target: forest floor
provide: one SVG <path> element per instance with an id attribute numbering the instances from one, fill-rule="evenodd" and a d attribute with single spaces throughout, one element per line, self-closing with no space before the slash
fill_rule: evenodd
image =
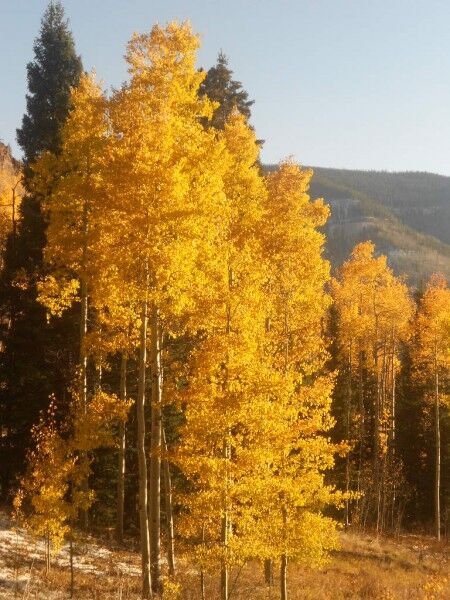
<path id="1" fill-rule="evenodd" d="M 429 537 L 410 535 L 402 535 L 395 538 L 356 533 L 342 533 L 342 548 L 333 555 L 329 564 L 321 570 L 312 570 L 289 565 L 289 600 L 348 600 L 356 599 L 391 600 L 450 600 L 450 545 L 445 542 L 439 544 Z M 70 580 L 68 546 L 64 547 L 54 560 L 49 575 L 44 572 L 44 544 L 29 537 L 23 530 L 15 528 L 5 512 L 0 512 L 0 598 L 52 600 L 69 598 Z M 138 600 L 140 586 L 140 559 L 136 550 L 119 548 L 113 544 L 85 536 L 78 538 L 74 547 L 75 599 L 110 600 Z M 230 600 L 275 600 L 279 598 L 276 576 L 273 588 L 264 585 L 261 565 L 250 564 L 232 573 Z M 165 600 L 200 600 L 198 572 L 180 560 L 178 578 L 166 588 Z M 206 578 L 206 600 L 218 599 L 216 577 Z"/>

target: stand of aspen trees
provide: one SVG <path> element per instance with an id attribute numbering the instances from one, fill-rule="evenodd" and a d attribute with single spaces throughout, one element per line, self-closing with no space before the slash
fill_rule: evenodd
<path id="1" fill-rule="evenodd" d="M 48 539 L 48 557 L 77 522 L 86 525 L 94 496 L 89 484 L 93 452 L 106 447 L 117 447 L 117 540 L 123 541 L 126 432 L 132 410 L 136 414 L 140 548 L 142 560 L 142 598 L 160 597 L 163 592 L 162 554 L 168 554 L 169 577 L 175 575 L 177 542 L 199 573 L 199 597 L 205 597 L 205 574 L 217 573 L 221 600 L 230 598 L 230 570 L 251 560 L 280 565 L 280 599 L 288 599 L 288 566 L 291 560 L 319 566 L 338 545 L 336 507 L 345 511 L 345 523 L 373 524 L 378 532 L 396 523 L 402 506 L 401 465 L 396 452 L 396 386 L 402 348 L 415 337 L 414 361 L 422 375 L 432 381 L 436 442 L 436 536 L 440 534 L 439 416 L 444 404 L 440 382 L 449 372 L 450 292 L 443 279 L 432 279 L 417 312 L 405 284 L 394 276 L 383 257 L 375 257 L 372 243 L 360 244 L 331 283 L 329 263 L 322 256 L 325 238 L 321 230 L 330 212 L 322 200 L 311 201 L 307 190 L 313 173 L 288 160 L 266 177 L 258 164 L 259 146 L 246 118 L 234 110 L 221 131 L 207 125 L 218 105 L 197 92 L 205 74 L 195 68 L 199 40 L 187 23 L 171 23 L 165 28 L 155 25 L 150 34 L 134 35 L 127 48 L 128 81 L 107 98 L 92 74 L 83 76 L 71 95 L 71 111 L 63 128 L 60 154 L 43 153 L 32 166 L 34 191 L 41 196 L 47 222 L 46 274 L 39 286 L 40 299 L 52 320 L 73 307 L 79 307 L 80 350 L 78 375 L 71 390 L 71 409 L 63 423 L 56 420 L 54 404 L 35 429 L 35 447 L 15 505 L 32 531 Z M 346 377 L 345 435 L 342 441 L 332 442 L 331 401 L 335 377 L 328 369 L 327 321 L 332 301 L 336 312 L 339 368 Z M 345 462 L 345 489 L 339 491 L 325 479 L 339 453 Z M 119 393 L 102 390 L 101 371 L 118 368 Z M 166 415 L 179 415 L 176 436 Z M 172 491 L 173 473 L 182 484 Z"/>

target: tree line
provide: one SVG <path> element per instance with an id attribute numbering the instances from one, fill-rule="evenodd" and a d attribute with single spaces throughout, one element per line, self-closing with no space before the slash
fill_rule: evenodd
<path id="1" fill-rule="evenodd" d="M 444 278 L 436 274 L 416 299 L 370 242 L 359 243 L 333 279 L 323 253 L 328 206 L 308 195 L 313 172 L 288 159 L 267 175 L 258 160 L 261 144 L 249 122 L 252 101 L 233 76 L 223 53 L 207 73 L 195 67 L 199 40 L 188 23 L 154 26 L 149 34 L 134 34 L 127 47 L 128 82 L 106 95 L 93 74 L 84 74 L 61 5 L 51 2 L 44 16 L 33 62 L 28 65 L 27 113 L 17 137 L 24 151 L 24 195 L 17 232 L 11 232 L 5 247 L 2 286 L 2 495 L 14 497 L 14 509 L 24 525 L 47 541 L 47 563 L 66 537 L 72 542 L 75 527 L 114 526 L 117 542 L 138 535 L 142 562 L 142 597 L 162 596 L 165 578 L 176 575 L 178 551 L 199 571 L 199 596 L 205 598 L 205 575 L 217 574 L 221 599 L 228 600 L 232 592 L 230 573 L 249 560 L 261 562 L 268 585 L 278 563 L 281 599 L 288 600 L 288 562 L 321 565 L 338 545 L 338 523 L 385 531 L 432 519 L 438 539 L 449 503 L 448 375 L 450 364 L 450 292 Z M 430 484 L 420 487 L 412 478 L 422 470 L 432 473 Z M 167 555 L 167 574 L 163 574 L 162 555 Z"/>

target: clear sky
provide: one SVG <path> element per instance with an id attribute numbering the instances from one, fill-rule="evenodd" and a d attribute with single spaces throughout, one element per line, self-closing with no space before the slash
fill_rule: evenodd
<path id="1" fill-rule="evenodd" d="M 255 101 L 252 121 L 259 137 L 265 139 L 263 158 L 264 162 L 276 162 L 291 154 L 302 164 L 363 169 L 424 170 L 450 175 L 450 0 L 65 0 L 64 4 L 77 45 L 86 69 L 95 68 L 107 87 L 119 85 L 126 77 L 123 55 L 126 43 L 133 31 L 148 31 L 155 22 L 165 24 L 168 20 L 189 18 L 195 30 L 202 34 L 203 45 L 199 55 L 199 65 L 207 68 L 213 64 L 220 48 L 228 55 L 231 68 Z M 47 0 L 0 0 L 0 139 L 10 144 L 18 155 L 15 132 L 25 108 L 26 79 L 25 65 L 32 57 L 33 44 Z"/>

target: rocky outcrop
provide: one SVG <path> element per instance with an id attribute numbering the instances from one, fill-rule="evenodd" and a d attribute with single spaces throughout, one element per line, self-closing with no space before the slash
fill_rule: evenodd
<path id="1" fill-rule="evenodd" d="M 0 195 L 7 193 L 16 185 L 20 178 L 21 165 L 12 155 L 10 147 L 0 141 Z"/>

